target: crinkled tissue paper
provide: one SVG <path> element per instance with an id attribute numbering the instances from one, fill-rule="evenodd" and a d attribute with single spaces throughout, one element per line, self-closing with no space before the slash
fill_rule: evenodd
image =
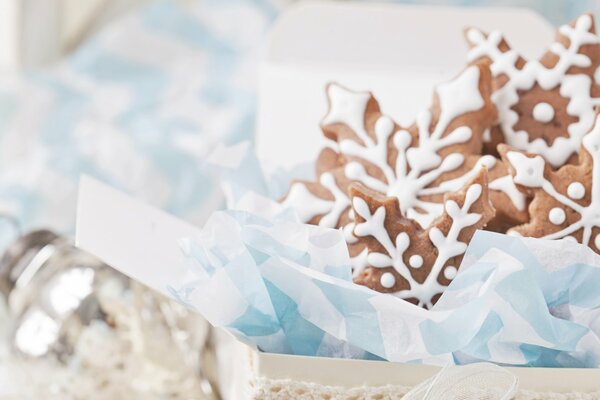
<path id="1" fill-rule="evenodd" d="M 219 170 L 228 202 L 227 210 L 213 212 L 198 236 L 179 238 L 179 246 L 186 256 L 186 274 L 175 283 L 155 288 L 169 294 L 207 318 L 213 325 L 225 328 L 239 338 L 265 352 L 318 356 L 371 359 L 443 365 L 488 361 L 503 365 L 549 367 L 600 367 L 600 257 L 587 247 L 568 240 L 550 241 L 478 231 L 473 238 L 457 275 L 440 299 L 431 310 L 420 308 L 392 295 L 379 293 L 352 282 L 350 261 L 342 231 L 299 223 L 295 213 L 274 200 L 286 187 L 289 176 L 279 170 L 269 182 L 265 177 L 249 142 L 217 149 L 208 162 Z"/>

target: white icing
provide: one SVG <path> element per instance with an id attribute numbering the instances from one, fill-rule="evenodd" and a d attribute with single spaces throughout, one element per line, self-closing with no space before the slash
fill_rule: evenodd
<path id="1" fill-rule="evenodd" d="M 340 151 L 338 142 L 330 139 L 323 136 L 322 138 L 322 142 L 321 144 L 323 149 L 326 148 L 328 148 L 336 152 L 337 153 L 341 152 Z"/>
<path id="2" fill-rule="evenodd" d="M 465 173 L 465 174 L 454 179 L 448 180 L 441 183 L 436 187 L 429 187 L 422 190 L 420 194 L 426 195 L 441 194 L 458 191 L 478 174 L 482 168 L 491 169 L 495 166 L 497 161 L 496 158 L 490 155 L 485 155 L 478 159 L 471 169 Z"/>
<path id="3" fill-rule="evenodd" d="M 371 97 L 370 92 L 356 92 L 348 90 L 338 85 L 332 84 L 328 86 L 328 96 L 330 100 L 330 105 L 328 114 L 322 119 L 322 124 L 344 123 L 356 133 L 359 138 L 367 145 L 372 145 L 373 141 L 368 135 L 365 129 L 364 122 L 364 116 L 367 105 Z"/>
<path id="4" fill-rule="evenodd" d="M 351 258 L 351 263 L 353 270 L 352 274 L 353 278 L 358 277 L 369 265 L 367 260 L 368 256 L 368 248 L 364 248 L 357 256 Z"/>
<path id="5" fill-rule="evenodd" d="M 330 173 L 323 173 L 320 178 L 320 182 L 322 186 L 329 190 L 334 197 L 334 201 L 330 211 L 322 216 L 319 222 L 319 226 L 331 228 L 335 228 L 343 212 L 349 207 L 350 203 L 346 194 L 340 190 L 336 184 L 334 176 Z"/>
<path id="6" fill-rule="evenodd" d="M 307 222 L 316 216 L 328 213 L 333 208 L 333 202 L 319 198 L 311 193 L 303 183 L 293 183 L 286 198 L 281 204 L 285 207 L 292 207 L 297 214 L 301 222 Z"/>
<path id="7" fill-rule="evenodd" d="M 423 264 L 423 260 L 422 256 L 415 254 L 416 255 L 412 255 L 409 259 L 409 264 L 411 267 L 416 269 L 420 268 Z"/>
<path id="8" fill-rule="evenodd" d="M 447 126 L 455 117 L 469 112 L 481 109 L 484 105 L 484 101 L 479 91 L 479 81 L 480 75 L 478 67 L 469 67 L 456 79 L 438 86 L 436 90 L 439 98 L 441 112 L 439 126 L 436 126 L 435 131 L 431 136 L 440 137 Z"/>
<path id="9" fill-rule="evenodd" d="M 418 144 L 411 147 L 412 137 L 408 131 L 401 129 L 394 132 L 395 125 L 389 117 L 383 116 L 376 121 L 375 128 L 376 142 L 369 137 L 359 142 L 348 139 L 340 143 L 340 152 L 352 160 L 364 160 L 375 166 L 382 172 L 384 180 L 371 176 L 360 162 L 352 161 L 346 164 L 343 171 L 349 179 L 357 181 L 374 190 L 398 198 L 401 211 L 405 216 L 415 219 L 422 227 L 428 227 L 435 218 L 442 214 L 444 208 L 441 204 L 422 200 L 421 196 L 429 194 L 456 191 L 479 171 L 475 168 L 463 176 L 435 187 L 428 187 L 443 174 L 461 167 L 464 162 L 464 156 L 459 153 L 452 153 L 442 158 L 437 152 L 449 146 L 467 142 L 473 137 L 470 128 L 463 125 L 444 135 L 450 123 L 460 115 L 481 109 L 485 104 L 479 89 L 480 70 L 472 65 L 454 80 L 439 86 L 437 91 L 440 107 L 440 115 L 434 129 L 430 131 L 432 116 L 429 111 L 421 112 L 417 118 Z M 368 92 L 352 92 L 336 85 L 330 85 L 331 109 L 323 123 L 343 122 L 354 130 L 358 129 L 357 135 L 361 138 L 366 135 L 364 124 L 364 114 Z M 390 137 L 398 152 L 395 165 L 391 166 L 388 162 L 388 145 Z M 490 158 L 482 158 L 482 164 L 488 162 Z"/>
<path id="10" fill-rule="evenodd" d="M 512 165 L 516 172 L 513 179 L 515 183 L 528 187 L 540 187 L 543 185 L 544 177 L 544 169 L 545 163 L 544 159 L 540 156 L 529 157 L 519 152 L 513 151 L 507 152 L 507 159 Z"/>
<path id="11" fill-rule="evenodd" d="M 548 217 L 549 221 L 555 225 L 560 225 L 565 221 L 566 217 L 564 210 L 558 207 L 557 207 L 550 209 Z"/>
<path id="12" fill-rule="evenodd" d="M 567 193 L 570 198 L 578 200 L 583 198 L 585 195 L 585 188 L 583 184 L 579 182 L 573 182 L 571 183 L 570 183 L 567 189 Z"/>
<path id="13" fill-rule="evenodd" d="M 490 182 L 488 186 L 490 190 L 500 191 L 506 194 L 509 198 L 515 207 L 520 211 L 524 211 L 526 208 L 526 195 L 520 191 L 518 189 L 511 175 L 507 175 L 498 178 Z"/>
<path id="14" fill-rule="evenodd" d="M 596 84 L 600 84 L 600 66 L 598 66 L 595 71 L 594 74 L 594 79 L 596 83 Z"/>
<path id="15" fill-rule="evenodd" d="M 456 276 L 457 272 L 457 268 L 453 266 L 448 266 L 444 269 L 443 273 L 445 278 L 449 280 L 453 280 Z"/>
<path id="16" fill-rule="evenodd" d="M 541 102 L 536 104 L 532 112 L 534 119 L 542 123 L 547 123 L 553 120 L 555 115 L 555 111 L 553 107 L 549 104 L 545 102 Z"/>
<path id="17" fill-rule="evenodd" d="M 494 76 L 506 75 L 510 78 L 504 85 L 493 93 L 492 98 L 498 110 L 499 122 L 507 143 L 513 147 L 542 155 L 554 168 L 564 164 L 570 156 L 578 151 L 582 138 L 593 125 L 596 105 L 600 104 L 600 99 L 591 97 L 590 89 L 593 82 L 586 74 L 566 74 L 571 67 L 588 67 L 592 64 L 590 58 L 580 52 L 582 46 L 600 44 L 600 37 L 590 32 L 592 21 L 590 15 L 582 15 L 576 22 L 575 27 L 565 25 L 560 28 L 560 33 L 568 38 L 568 49 L 556 41 L 550 49 L 559 56 L 558 62 L 551 68 L 547 68 L 538 61 L 528 61 L 521 70 L 515 66 L 519 56 L 515 50 L 501 51 L 500 44 L 503 39 L 501 32 L 495 31 L 486 36 L 481 32 L 472 28 L 467 33 L 469 41 L 475 46 L 469 52 L 469 61 L 488 56 L 492 60 L 491 69 Z M 537 83 L 543 90 L 551 90 L 558 87 L 561 95 L 569 100 L 566 113 L 577 118 L 577 122 L 572 123 L 568 128 L 568 137 L 557 137 L 551 145 L 541 138 L 530 141 L 530 135 L 524 130 L 515 131 L 515 125 L 520 117 L 512 108 L 519 102 L 519 91 L 527 91 Z M 550 114 L 545 110 L 541 114 L 542 120 Z"/>
<path id="18" fill-rule="evenodd" d="M 459 241 L 458 238 L 462 230 L 475 224 L 481 219 L 481 214 L 470 212 L 471 207 L 481 196 L 483 188 L 478 184 L 472 184 L 467 190 L 462 208 L 453 200 L 446 201 L 444 205 L 445 209 L 452 221 L 450 228 L 446 236 L 436 227 L 431 228 L 429 232 L 429 238 L 437 250 L 438 255 L 430 272 L 423 283 L 417 282 L 412 276 L 410 270 L 403 261 L 403 257 L 410 244 L 410 238 L 406 232 L 400 232 L 394 241 L 390 236 L 384 225 L 386 214 L 385 208 L 381 205 L 372 214 L 366 201 L 359 197 L 353 197 L 352 202 L 355 213 L 365 221 L 357 223 L 354 232 L 359 237 L 371 236 L 385 249 L 385 253 L 373 252 L 369 253 L 367 259 L 370 266 L 377 268 L 393 267 L 410 285 L 409 289 L 399 291 L 394 294 L 402 298 L 418 298 L 418 305 L 432 307 L 432 297 L 444 290 L 444 286 L 438 282 L 438 277 L 447 261 L 452 258 L 463 254 L 468 244 Z M 414 255 L 408 260 L 411 266 L 416 260 Z"/>
<path id="19" fill-rule="evenodd" d="M 320 182 L 324 187 L 330 191 L 335 200 L 326 200 L 313 195 L 307 188 L 305 184 L 299 182 L 292 184 L 287 197 L 281 204 L 285 207 L 292 207 L 297 214 L 301 222 L 307 222 L 317 216 L 321 216 L 319 223 L 320 226 L 331 228 L 335 228 L 342 214 L 350 205 L 347 195 L 339 189 L 335 182 L 335 179 L 331 173 L 323 173 L 320 178 Z"/>
<path id="20" fill-rule="evenodd" d="M 594 242 L 596 249 L 600 249 L 600 235 L 596 235 L 595 240 L 594 238 Z"/>
<path id="21" fill-rule="evenodd" d="M 591 197 L 590 202 L 586 207 L 571 199 L 585 196 L 585 188 L 578 182 L 571 183 L 567 189 L 567 196 L 557 191 L 553 184 L 543 175 L 543 163 L 538 160 L 539 156 L 529 157 L 517 152 L 508 152 L 508 158 L 516 171 L 515 182 L 527 186 L 541 189 L 564 208 L 569 209 L 580 215 L 579 219 L 571 224 L 559 230 L 543 236 L 544 239 L 558 239 L 570 236 L 576 232 L 582 230 L 581 244 L 590 245 L 593 228 L 600 227 L 600 116 L 597 116 L 592 130 L 582 140 L 583 147 L 592 156 Z M 550 211 L 548 218 L 551 223 L 558 225 L 564 222 L 564 210 L 557 207 Z M 598 236 L 594 240 L 595 244 L 597 240 Z"/>
<path id="22" fill-rule="evenodd" d="M 354 222 L 351 222 L 344 226 L 342 229 L 346 243 L 351 244 L 355 244 L 358 240 L 354 234 L 353 235 L 354 226 L 355 226 Z"/>
<path id="23" fill-rule="evenodd" d="M 386 272 L 381 275 L 380 280 L 381 285 L 385 288 L 391 288 L 395 285 L 396 281 L 394 276 L 391 272 Z"/>

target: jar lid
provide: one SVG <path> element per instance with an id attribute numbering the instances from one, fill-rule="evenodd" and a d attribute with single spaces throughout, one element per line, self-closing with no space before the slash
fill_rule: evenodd
<path id="1" fill-rule="evenodd" d="M 26 271 L 31 265 L 31 261 L 39 252 L 43 248 L 64 238 L 49 230 L 35 230 L 21 236 L 11 243 L 0 259 L 0 293 L 7 297 L 13 289 L 18 280 L 24 275 Z M 28 275 L 34 275 L 36 271 L 28 271 Z"/>

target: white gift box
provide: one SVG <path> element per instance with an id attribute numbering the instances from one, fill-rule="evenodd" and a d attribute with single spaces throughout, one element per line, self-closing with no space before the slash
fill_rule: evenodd
<path id="1" fill-rule="evenodd" d="M 257 149 L 260 157 L 274 166 L 290 167 L 314 160 L 321 145 L 319 122 L 326 110 L 325 84 L 333 80 L 357 90 L 371 90 L 384 106 L 384 112 L 404 123 L 430 103 L 433 86 L 458 73 L 465 64 L 466 46 L 461 36 L 464 26 L 474 25 L 488 30 L 501 28 L 521 53 L 528 57 L 536 58 L 552 40 L 554 29 L 536 13 L 521 9 L 472 9 L 387 5 L 351 5 L 339 3 L 308 3 L 292 8 L 280 18 L 273 28 L 261 70 L 257 135 Z M 316 398 L 320 399 L 399 398 L 412 387 L 439 372 L 439 367 L 422 365 L 298 356 L 262 353 L 219 331 L 215 339 L 218 358 L 219 383 L 224 399 L 265 399 Z M 176 239 L 197 236 L 197 228 L 86 179 L 80 189 L 77 240 L 79 246 L 151 286 L 164 287 L 180 280 L 187 271 Z M 600 369 L 507 368 L 519 379 L 519 392 L 516 398 L 527 399 L 550 398 L 600 398 Z M 148 271 L 158 272 L 148 277 Z"/>
<path id="2" fill-rule="evenodd" d="M 224 399 L 243 400 L 303 398 L 308 399 L 398 399 L 414 386 L 439 372 L 441 367 L 387 362 L 340 359 L 264 353 L 239 341 L 224 330 L 215 330 L 213 343 L 218 362 L 216 366 L 217 383 Z M 92 180 L 83 179 L 80 186 L 76 245 L 150 287 L 161 288 L 177 283 L 188 271 L 185 257 L 179 245 L 179 238 L 198 236 L 200 229 L 185 222 Z M 519 379 L 517 399 L 556 399 L 600 398 L 600 369 L 506 368 Z"/>

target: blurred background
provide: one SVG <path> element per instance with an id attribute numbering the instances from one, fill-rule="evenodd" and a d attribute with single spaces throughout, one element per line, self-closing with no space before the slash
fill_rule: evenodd
<path id="1" fill-rule="evenodd" d="M 0 0 L 0 254 L 11 248 L 0 263 L 0 279 L 7 265 L 14 269 L 24 255 L 14 251 L 14 240 L 34 229 L 48 228 L 59 235 L 28 238 L 37 252 L 51 242 L 54 250 L 61 249 L 61 261 L 74 250 L 66 244 L 74 228 L 78 176 L 86 173 L 199 225 L 223 200 L 203 161 L 216 144 L 252 139 L 254 133 L 258 67 L 269 26 L 293 0 Z M 191 316 L 119 278 L 107 278 L 93 261 L 77 259 L 69 265 L 86 265 L 70 275 L 61 275 L 56 285 L 65 296 L 59 297 L 64 309 L 72 313 L 91 292 L 97 293 L 94 311 L 78 315 L 78 330 L 69 337 L 77 343 L 57 352 L 62 370 L 54 364 L 30 364 L 14 361 L 11 350 L 0 347 L 0 399 L 51 398 L 135 398 L 143 392 L 146 399 L 200 398 L 209 391 L 194 374 L 197 364 L 181 355 L 202 345 L 204 338 L 202 329 L 193 326 L 196 335 L 182 334 L 194 321 Z M 512 6 L 533 8 L 555 25 L 567 22 L 586 10 L 600 15 L 600 3 L 596 0 L 408 0 L 403 3 L 472 6 Z M 21 318 L 16 327 L 29 323 L 29 343 L 57 343 L 57 331 L 65 324 L 64 313 L 36 318 L 34 325 Z M 41 279 L 20 304 L 19 315 L 48 299 L 40 297 L 53 277 Z M 0 306 L 0 333 L 15 332 L 15 326 Z M 49 346 L 24 347 L 28 355 L 45 356 Z M 179 356 L 164 353 L 166 341 L 183 350 Z M 105 324 L 92 331 L 81 331 L 81 326 L 100 320 Z M 32 256 L 26 261 L 29 266 L 52 262 L 53 254 L 40 263 Z M 126 333 L 104 334 L 110 326 L 125 327 Z M 124 355 L 134 352 L 136 340 L 147 345 L 126 360 Z M 74 377 L 79 381 L 66 392 L 60 382 L 71 382 Z M 102 290 L 91 286 L 92 281 L 101 283 Z M 7 293 L 19 286 L 13 282 Z M 82 368 L 91 371 L 83 378 Z"/>

